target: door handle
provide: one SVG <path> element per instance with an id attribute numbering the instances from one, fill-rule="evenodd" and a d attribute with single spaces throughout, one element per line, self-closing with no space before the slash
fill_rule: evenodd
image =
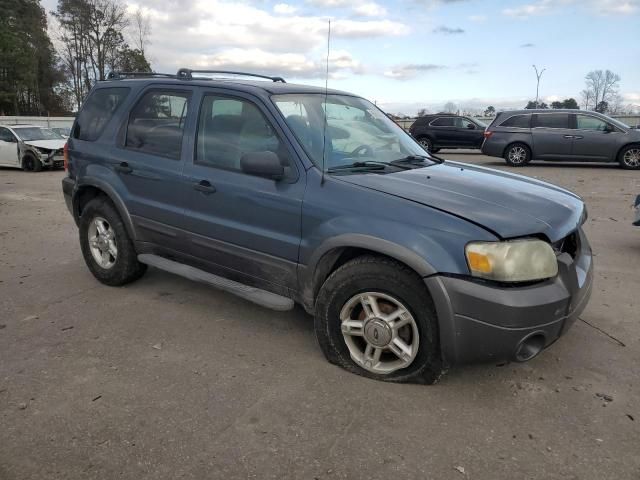
<path id="1" fill-rule="evenodd" d="M 563 138 L 567 139 L 571 139 L 576 138 L 572 135 L 564 135 Z"/>
<path id="2" fill-rule="evenodd" d="M 581 136 L 579 136 L 577 135 L 572 138 L 577 139 L 582 139 L 585 137 Z"/>
<path id="3" fill-rule="evenodd" d="M 193 187 L 196 190 L 201 192 L 205 194 L 210 194 L 216 192 L 216 188 L 208 181 L 207 180 L 203 180 L 199 182 L 194 184 Z"/>
<path id="4" fill-rule="evenodd" d="M 115 166 L 114 168 L 117 172 L 127 174 L 131 173 L 133 170 L 128 164 L 127 162 L 121 162 L 121 163 Z"/>

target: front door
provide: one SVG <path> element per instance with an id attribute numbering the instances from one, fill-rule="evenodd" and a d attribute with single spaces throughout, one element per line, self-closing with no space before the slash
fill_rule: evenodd
<path id="1" fill-rule="evenodd" d="M 609 124 L 603 120 L 594 116 L 582 114 L 576 114 L 576 128 L 574 132 L 574 137 L 572 154 L 576 160 L 582 159 L 586 161 L 606 161 L 615 159 L 617 152 L 621 146 L 621 138 L 624 134 L 614 126 Z"/>
<path id="2" fill-rule="evenodd" d="M 457 137 L 458 137 L 457 142 L 459 146 L 466 146 L 472 148 L 478 148 L 482 143 L 484 136 L 484 129 L 482 129 L 474 122 L 464 117 L 459 117 L 455 119 L 456 123 Z"/>
<path id="3" fill-rule="evenodd" d="M 17 140 L 13 133 L 8 129 L 4 127 L 0 127 L 0 166 L 20 166 L 20 163 Z"/>
<path id="4" fill-rule="evenodd" d="M 190 250 L 192 254 L 214 265 L 226 277 L 285 295 L 296 286 L 296 269 L 300 242 L 301 210 L 306 178 L 304 169 L 299 167 L 293 152 L 268 111 L 251 97 L 223 91 L 212 94 L 210 90 L 202 96 L 200 105 L 194 159 L 185 165 L 185 178 L 190 184 L 185 218 L 190 232 Z M 241 159 L 246 152 L 275 152 L 285 167 L 285 178 L 277 180 L 242 173 Z"/>
<path id="5" fill-rule="evenodd" d="M 566 113 L 540 113 L 532 115 L 533 159 L 570 159 L 572 156 L 572 147 L 575 130 L 570 127 L 570 114 Z"/>

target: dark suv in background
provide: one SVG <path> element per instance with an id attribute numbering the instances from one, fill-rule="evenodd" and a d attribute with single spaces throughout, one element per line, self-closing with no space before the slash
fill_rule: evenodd
<path id="1" fill-rule="evenodd" d="M 427 115 L 417 118 L 410 128 L 410 133 L 426 150 L 434 153 L 438 151 L 442 148 L 449 148 L 453 149 L 462 148 L 480 149 L 484 139 L 483 135 L 486 125 L 479 121 L 471 118 L 447 113 L 441 113 L 439 114 Z"/>
<path id="2" fill-rule="evenodd" d="M 610 117 L 592 111 L 562 110 L 519 110 L 499 113 L 484 133 L 485 139 L 481 151 L 486 155 L 504 158 L 510 166 L 524 166 L 532 160 L 548 160 L 600 162 L 617 162 L 625 169 L 640 169 L 640 132 Z"/>

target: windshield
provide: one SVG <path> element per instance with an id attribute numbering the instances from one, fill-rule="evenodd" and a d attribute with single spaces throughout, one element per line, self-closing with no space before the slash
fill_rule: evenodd
<path id="1" fill-rule="evenodd" d="M 272 96 L 273 100 L 285 118 L 287 123 L 315 165 L 322 169 L 324 152 L 325 157 L 324 168 L 328 169 L 358 162 L 382 162 L 387 163 L 411 156 L 418 156 L 428 158 L 428 153 L 379 109 L 371 103 L 361 98 L 343 95 L 328 95 L 320 94 L 285 94 Z M 327 121 L 326 142 L 323 141 L 325 111 Z"/>
<path id="2" fill-rule="evenodd" d="M 64 137 L 50 129 L 46 128 L 36 127 L 29 127 L 27 128 L 18 128 L 14 129 L 14 131 L 22 141 L 50 140 L 64 140 Z"/>

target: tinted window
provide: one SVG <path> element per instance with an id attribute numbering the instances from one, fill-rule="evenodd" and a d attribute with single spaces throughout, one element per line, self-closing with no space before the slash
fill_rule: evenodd
<path id="1" fill-rule="evenodd" d="M 245 153 L 254 152 L 273 152 L 277 154 L 285 166 L 289 165 L 287 151 L 267 119 L 253 103 L 244 100 L 210 95 L 206 95 L 203 100 L 199 116 L 196 151 L 196 163 L 226 169 L 241 171 L 240 160 Z"/>
<path id="2" fill-rule="evenodd" d="M 85 102 L 76 122 L 73 133 L 73 137 L 80 140 L 91 141 L 97 140 L 102 133 L 106 125 L 128 94 L 130 89 L 125 87 L 119 87 L 117 88 L 104 88 L 95 90 Z"/>
<path id="3" fill-rule="evenodd" d="M 455 118 L 453 117 L 440 117 L 431 122 L 432 127 L 433 126 L 454 126 L 455 122 Z"/>
<path id="4" fill-rule="evenodd" d="M 8 129 L 0 127 L 0 141 L 11 142 L 15 141 L 15 137 L 13 135 Z"/>
<path id="5" fill-rule="evenodd" d="M 500 126 L 510 127 L 525 128 L 529 128 L 530 124 L 531 116 L 529 115 L 514 115 L 502 122 Z"/>
<path id="6" fill-rule="evenodd" d="M 157 155 L 175 159 L 180 159 L 183 134 L 186 117 L 188 113 L 188 102 L 190 94 L 185 92 L 148 91 L 136 105 L 129 116 L 126 141 L 126 147 Z"/>
<path id="7" fill-rule="evenodd" d="M 600 131 L 605 131 L 608 124 L 604 121 L 595 117 L 584 115 L 577 115 L 577 129 Z"/>
<path id="8" fill-rule="evenodd" d="M 456 118 L 455 119 L 455 126 L 459 128 L 463 128 L 468 129 L 471 124 L 474 128 L 478 128 L 478 125 L 474 122 L 466 118 L 458 117 Z"/>
<path id="9" fill-rule="evenodd" d="M 569 114 L 560 113 L 556 114 L 537 114 L 537 127 L 554 128 L 565 129 L 569 128 Z"/>

